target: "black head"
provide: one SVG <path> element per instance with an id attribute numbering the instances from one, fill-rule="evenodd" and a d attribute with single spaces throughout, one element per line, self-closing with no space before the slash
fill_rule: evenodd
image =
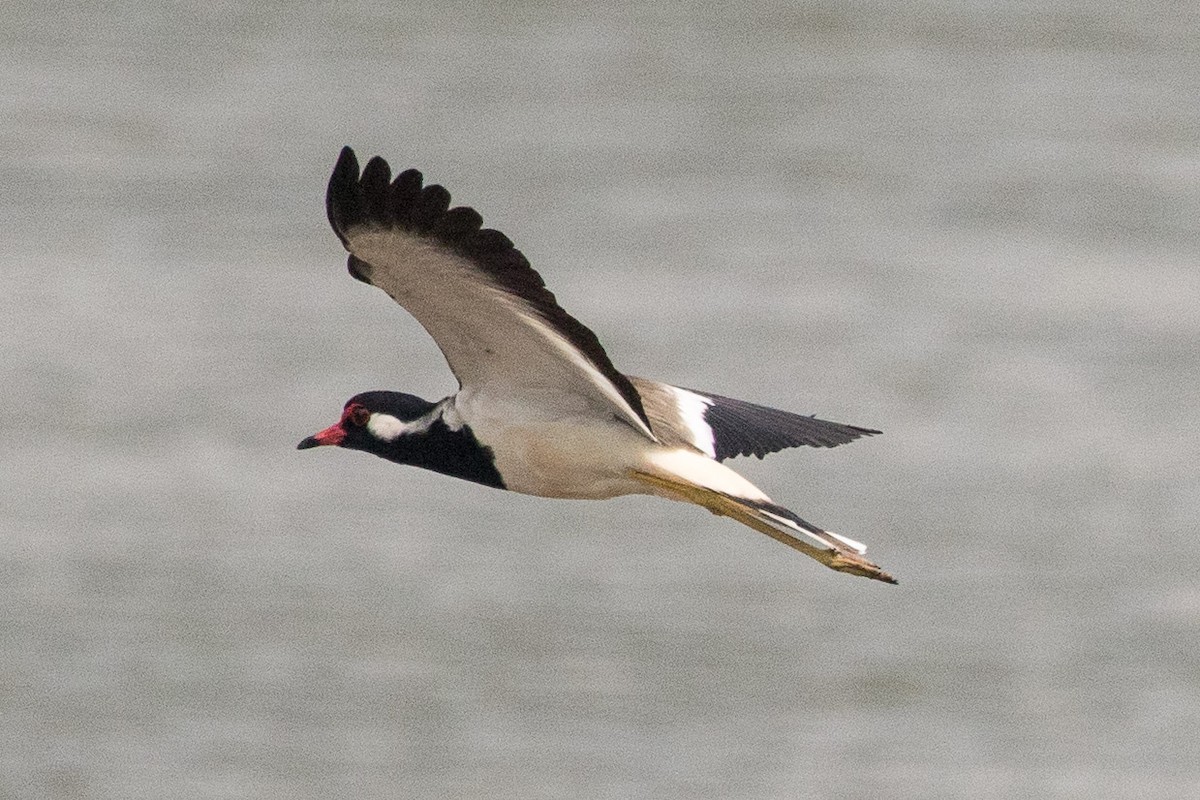
<path id="1" fill-rule="evenodd" d="M 434 404 L 415 396 L 391 391 L 370 391 L 355 396 L 345 404 L 341 417 L 337 423 L 299 442 L 298 449 L 306 449 L 321 446 L 337 446 L 381 454 L 393 449 L 399 439 L 405 436 L 426 432 L 430 426 L 429 412 L 434 408 Z"/>
<path id="2" fill-rule="evenodd" d="M 496 469 L 490 449 L 481 445 L 468 427 L 459 423 L 448 425 L 438 405 L 411 395 L 387 391 L 372 391 L 357 395 L 346 402 L 339 422 L 299 442 L 298 450 L 324 446 L 336 446 L 368 452 L 397 463 L 412 465 L 498 488 L 504 488 L 504 483 Z"/>

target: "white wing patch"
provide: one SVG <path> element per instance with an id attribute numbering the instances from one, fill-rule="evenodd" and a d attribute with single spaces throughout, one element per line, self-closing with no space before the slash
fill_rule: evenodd
<path id="1" fill-rule="evenodd" d="M 711 400 L 688 390 L 670 386 L 669 388 L 676 397 L 677 408 L 681 421 L 691 436 L 691 443 L 711 458 L 716 458 L 713 429 L 705 420 L 705 413 L 712 404 Z"/>

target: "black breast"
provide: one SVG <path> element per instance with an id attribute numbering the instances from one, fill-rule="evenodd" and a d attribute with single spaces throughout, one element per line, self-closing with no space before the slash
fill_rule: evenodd
<path id="1" fill-rule="evenodd" d="M 505 489 L 505 485 L 495 466 L 492 450 L 479 443 L 469 427 L 465 426 L 458 430 L 451 430 L 442 419 L 437 419 L 424 434 L 403 437 L 388 448 L 373 451 L 378 455 L 394 462 L 411 465 L 496 488 Z"/>

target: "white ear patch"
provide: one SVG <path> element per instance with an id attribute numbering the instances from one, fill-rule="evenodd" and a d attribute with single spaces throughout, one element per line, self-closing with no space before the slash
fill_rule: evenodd
<path id="1" fill-rule="evenodd" d="M 371 414 L 366 427 L 371 434 L 378 439 L 385 441 L 393 441 L 403 435 L 425 427 L 404 422 L 391 415 L 377 412 Z"/>

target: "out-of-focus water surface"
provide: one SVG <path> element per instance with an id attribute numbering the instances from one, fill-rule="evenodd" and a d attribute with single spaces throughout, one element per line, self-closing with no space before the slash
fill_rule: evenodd
<path id="1" fill-rule="evenodd" d="M 345 3 L 12 5 L 0 35 L 0 167 L 4 314 L 0 318 L 0 796 L 31 798 L 268 798 L 367 797 L 558 798 L 1186 797 L 1200 790 L 1199 423 L 1200 18 L 1187 3 L 943 3 L 659 3 L 637 10 L 598 4 Z M 517 241 L 567 307 L 597 331 L 620 369 L 885 430 L 885 435 L 831 451 L 792 451 L 740 467 L 800 514 L 862 540 L 902 584 L 893 588 L 835 574 L 728 520 L 647 498 L 571 504 L 509 495 L 342 451 L 295 452 L 296 441 L 333 421 L 347 396 L 374 387 L 442 397 L 454 384 L 430 339 L 382 294 L 352 281 L 322 212 L 324 182 L 341 145 L 421 168 Z"/>

